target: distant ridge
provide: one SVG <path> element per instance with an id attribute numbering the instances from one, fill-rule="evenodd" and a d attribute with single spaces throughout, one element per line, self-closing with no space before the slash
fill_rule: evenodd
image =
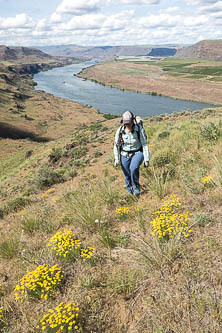
<path id="1" fill-rule="evenodd" d="M 116 56 L 144 56 L 148 55 L 152 52 L 153 53 L 158 52 L 158 56 L 159 55 L 163 54 L 163 56 L 170 56 L 176 53 L 177 49 L 182 46 L 159 46 L 151 45 L 119 46 L 93 46 L 89 47 L 73 45 L 58 45 L 54 46 L 49 46 L 35 47 L 42 51 L 55 56 L 64 56 L 83 57 L 96 58 L 94 57 L 101 58 L 113 58 Z M 158 49 L 158 51 L 154 50 Z"/>
<path id="2" fill-rule="evenodd" d="M 214 61 L 222 61 L 222 40 L 205 40 L 197 43 L 191 46 L 185 47 L 176 51 L 175 57 L 181 58 L 192 59 L 196 59 Z"/>

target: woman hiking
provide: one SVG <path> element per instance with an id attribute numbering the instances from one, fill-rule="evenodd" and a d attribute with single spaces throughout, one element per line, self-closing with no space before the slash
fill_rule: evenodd
<path id="1" fill-rule="evenodd" d="M 149 167 L 149 152 L 147 144 L 147 140 L 145 131 L 140 123 L 141 119 L 137 123 L 136 119 L 131 111 L 127 111 L 123 113 L 121 122 L 122 124 L 118 129 L 115 136 L 114 147 L 114 166 L 116 167 L 121 164 L 122 169 L 125 179 L 126 188 L 128 193 L 133 194 L 137 196 L 140 194 L 139 173 L 139 168 L 143 161 L 145 167 Z"/>

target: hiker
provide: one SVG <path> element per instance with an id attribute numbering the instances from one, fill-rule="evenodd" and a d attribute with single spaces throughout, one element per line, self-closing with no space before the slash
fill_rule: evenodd
<path id="1" fill-rule="evenodd" d="M 115 136 L 114 149 L 114 166 L 117 167 L 120 163 L 124 174 L 126 187 L 128 193 L 133 194 L 137 196 L 140 194 L 139 173 L 139 168 L 143 161 L 145 167 L 149 167 L 149 152 L 147 144 L 147 139 L 145 131 L 142 125 L 142 120 L 139 116 L 135 118 L 131 111 L 127 111 L 123 113 L 121 123 L 122 124 L 118 129 Z"/>

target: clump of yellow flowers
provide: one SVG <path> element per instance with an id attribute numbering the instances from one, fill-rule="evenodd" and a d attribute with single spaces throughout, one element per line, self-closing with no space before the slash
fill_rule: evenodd
<path id="1" fill-rule="evenodd" d="M 27 272 L 27 274 L 22 277 L 19 284 L 14 288 L 14 293 L 16 300 L 23 302 L 24 298 L 28 297 L 28 296 L 32 297 L 43 298 L 46 300 L 48 298 L 48 294 L 60 284 L 64 275 L 64 273 L 61 268 L 57 264 L 51 267 L 46 264 L 40 265 L 33 271 Z"/>
<path id="2" fill-rule="evenodd" d="M 52 248 L 56 253 L 56 255 L 61 256 L 65 258 L 71 251 L 79 249 L 81 244 L 81 241 L 74 238 L 74 235 L 71 229 L 64 229 L 64 231 L 57 232 L 54 236 L 52 236 L 48 244 L 48 246 Z"/>
<path id="3" fill-rule="evenodd" d="M 151 222 L 152 226 L 152 230 L 151 234 L 159 239 L 163 239 L 167 240 L 171 238 L 177 237 L 179 238 L 183 237 L 188 238 L 192 230 L 191 229 L 188 224 L 190 220 L 191 213 L 187 213 L 183 214 L 177 211 L 181 204 L 180 198 L 175 195 L 171 195 L 164 200 L 159 210 L 158 210 L 152 214 L 152 218 Z"/>
<path id="4" fill-rule="evenodd" d="M 122 206 L 124 207 L 121 207 L 117 209 L 115 210 L 117 211 L 115 211 L 118 216 L 119 214 L 119 217 L 126 217 L 133 213 L 138 212 L 139 210 L 138 208 L 134 206 L 130 206 L 126 207 Z"/>
<path id="5" fill-rule="evenodd" d="M 39 325 L 36 326 L 37 329 L 41 329 L 43 331 L 47 330 L 47 331 L 60 333 L 69 331 L 73 332 L 77 332 L 79 328 L 78 324 L 79 308 L 73 303 L 66 304 L 66 306 L 62 301 L 57 307 L 53 309 L 49 309 L 47 314 L 43 316 L 41 320 L 40 321 Z"/>
<path id="6" fill-rule="evenodd" d="M 203 177 L 202 176 L 202 181 L 205 185 L 206 184 L 212 183 L 212 181 L 215 177 L 217 175 L 211 174 L 210 175 Z"/>
<path id="7" fill-rule="evenodd" d="M 77 256 L 79 256 L 85 261 L 86 259 L 90 259 L 95 252 L 95 248 L 89 246 L 85 248 L 81 246 L 81 241 L 77 239 L 75 239 L 74 235 L 71 229 L 65 229 L 62 231 L 58 232 L 53 236 L 51 238 L 48 244 L 49 248 L 50 246 L 53 251 L 55 251 L 56 255 L 65 258 L 70 254 L 73 253 Z"/>
<path id="8" fill-rule="evenodd" d="M 55 191 L 55 188 L 49 188 L 49 189 L 42 193 L 41 198 L 43 198 L 47 196 L 48 194 Z"/>
<path id="9" fill-rule="evenodd" d="M 84 261 L 91 258 L 95 251 L 95 248 L 87 246 L 89 247 L 85 248 L 82 248 L 80 251 L 80 255 L 83 260 Z"/>

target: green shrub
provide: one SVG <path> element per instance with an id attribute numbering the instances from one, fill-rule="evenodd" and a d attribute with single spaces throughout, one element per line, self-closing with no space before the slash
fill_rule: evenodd
<path id="1" fill-rule="evenodd" d="M 205 188 L 204 189 L 204 184 L 202 184 L 198 178 L 196 178 L 188 173 L 184 170 L 182 170 L 181 174 L 181 178 L 182 182 L 189 192 L 195 194 L 200 194 L 204 192 Z"/>
<path id="2" fill-rule="evenodd" d="M 153 163 L 154 167 L 160 167 L 158 168 L 164 167 L 168 164 L 175 164 L 176 160 L 176 157 L 174 153 L 170 151 L 166 150 L 165 151 L 161 151 L 156 154 L 153 158 Z"/>
<path id="3" fill-rule="evenodd" d="M 54 162 L 56 162 L 62 157 L 63 157 L 64 154 L 62 148 L 56 147 L 54 148 L 53 148 L 49 156 L 50 162 L 56 163 Z"/>
<path id="4" fill-rule="evenodd" d="M 102 128 L 102 124 L 101 124 L 97 122 L 94 123 L 89 126 L 89 129 L 92 131 L 97 131 L 101 129 Z"/>
<path id="5" fill-rule="evenodd" d="M 78 159 L 84 156 L 86 155 L 84 154 L 86 154 L 88 150 L 87 147 L 83 146 L 78 146 L 80 147 L 77 147 L 73 149 L 72 150 L 69 154 L 69 156 L 73 158 Z"/>
<path id="6" fill-rule="evenodd" d="M 95 158 L 96 158 L 103 155 L 103 153 L 97 150 L 96 150 L 93 155 L 94 157 Z"/>
<path id="7" fill-rule="evenodd" d="M 212 220 L 211 216 L 207 213 L 201 212 L 199 212 L 194 215 L 194 220 L 197 224 L 201 226 L 205 226 L 207 224 L 212 221 Z"/>
<path id="8" fill-rule="evenodd" d="M 170 133 L 169 131 L 164 131 L 160 133 L 159 132 L 158 139 L 164 139 L 168 137 L 169 137 Z"/>
<path id="9" fill-rule="evenodd" d="M 60 183 L 65 181 L 64 175 L 64 171 L 63 169 L 61 173 L 59 170 L 56 170 L 51 167 L 47 165 L 43 165 L 45 166 L 42 166 L 37 174 L 36 178 L 35 178 L 34 182 L 38 188 L 43 189 L 51 186 L 54 184 Z"/>
<path id="10" fill-rule="evenodd" d="M 210 122 L 209 122 L 202 127 L 200 131 L 201 136 L 206 140 L 210 141 L 214 141 L 218 140 L 221 134 L 220 130 L 214 123 Z"/>
<path id="11" fill-rule="evenodd" d="M 108 120 L 109 120 L 120 117 L 119 115 L 114 115 L 107 113 L 109 114 L 103 114 L 103 117 Z"/>
<path id="12" fill-rule="evenodd" d="M 72 168 L 73 169 L 69 170 L 69 177 L 73 178 L 77 176 L 77 171 L 76 170 Z"/>

